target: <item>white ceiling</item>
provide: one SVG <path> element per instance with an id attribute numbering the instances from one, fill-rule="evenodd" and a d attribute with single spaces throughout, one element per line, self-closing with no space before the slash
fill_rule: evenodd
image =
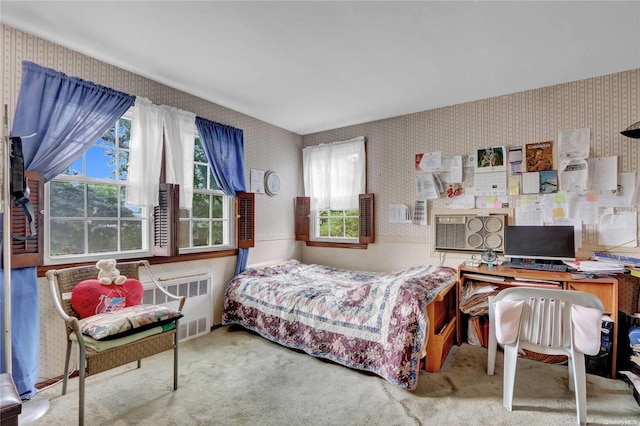
<path id="1" fill-rule="evenodd" d="M 180 1 L 1 1 L 0 22 L 165 84 L 302 135 L 334 128 L 633 69 L 640 68 L 640 1 L 537 2 L 457 1 L 298 2 Z"/>

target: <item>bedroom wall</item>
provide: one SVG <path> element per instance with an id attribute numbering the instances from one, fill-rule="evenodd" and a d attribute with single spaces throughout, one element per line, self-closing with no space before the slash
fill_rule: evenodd
<path id="1" fill-rule="evenodd" d="M 640 68 L 625 72 L 501 96 L 303 136 L 303 145 L 307 146 L 349 139 L 361 135 L 367 137 L 368 173 L 368 191 L 375 194 L 375 221 L 376 243 L 363 250 L 304 247 L 302 253 L 304 262 L 330 264 L 335 266 L 364 270 L 391 270 L 424 263 L 445 264 L 456 268 L 469 254 L 441 256 L 431 251 L 430 240 L 431 226 L 389 223 L 389 204 L 404 203 L 413 210 L 415 194 L 414 154 L 441 150 L 443 155 L 463 155 L 475 152 L 479 148 L 494 146 L 515 146 L 550 140 L 556 141 L 559 130 L 591 128 L 591 156 L 618 156 L 618 172 L 640 172 L 640 142 L 623 136 L 619 132 L 640 119 Z M 584 226 L 583 251 L 587 256 L 597 248 L 597 226 Z M 443 200 L 428 201 L 428 210 L 443 209 Z M 634 249 L 631 255 L 640 256 L 640 249 Z M 510 197 L 510 204 L 515 203 L 515 197 Z"/>
<path id="2" fill-rule="evenodd" d="M 243 129 L 245 154 L 245 175 L 248 185 L 250 168 L 274 170 L 280 174 L 283 183 L 280 194 L 274 197 L 261 194 L 256 195 L 256 209 L 255 228 L 256 247 L 250 250 L 248 264 L 263 262 L 268 260 L 300 257 L 300 246 L 295 243 L 293 233 L 293 198 L 303 191 L 301 180 L 301 136 L 200 98 L 195 94 L 189 94 L 151 80 L 7 26 L 1 25 L 0 38 L 3 48 L 1 97 L 3 104 L 8 106 L 11 123 L 18 96 L 22 71 L 21 61 L 25 60 L 134 95 L 146 97 L 156 104 L 163 104 L 190 111 L 202 117 Z M 45 279 L 39 278 L 39 296 L 41 327 L 41 364 L 38 371 L 42 378 L 55 377 L 62 374 L 64 362 L 64 329 L 61 321 L 53 309 Z M 203 268 L 213 268 L 214 324 L 220 324 L 221 318 L 224 286 L 234 275 L 236 257 L 212 259 L 153 266 L 157 274 L 172 273 Z"/>

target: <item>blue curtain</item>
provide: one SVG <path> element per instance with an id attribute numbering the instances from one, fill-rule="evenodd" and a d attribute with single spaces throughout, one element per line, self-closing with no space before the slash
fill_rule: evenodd
<path id="1" fill-rule="evenodd" d="M 244 151 L 243 130 L 211 121 L 200 117 L 196 117 L 196 126 L 214 177 L 218 186 L 226 194 L 230 196 L 236 196 L 237 192 L 246 192 L 246 185 L 244 173 Z M 248 248 L 239 249 L 236 268 L 236 275 L 245 270 L 248 258 Z"/>
<path id="2" fill-rule="evenodd" d="M 200 117 L 196 117 L 196 126 L 214 176 L 219 187 L 226 194 L 235 197 L 238 191 L 246 192 L 246 187 L 244 173 L 244 167 L 243 130 L 217 123 Z"/>
<path id="3" fill-rule="evenodd" d="M 123 115 L 134 102 L 136 97 L 78 78 L 71 77 L 49 68 L 42 67 L 32 62 L 23 61 L 23 75 L 11 135 L 23 137 L 35 133 L 37 135 L 23 140 L 23 149 L 26 169 L 43 172 L 45 181 L 49 181 L 62 172 L 79 157 L 101 136 L 112 126 L 116 119 Z"/>
<path id="4" fill-rule="evenodd" d="M 28 398 L 35 394 L 35 387 L 38 377 L 39 337 L 40 329 L 37 278 L 36 267 L 11 269 L 11 315 L 12 375 L 18 391 L 23 398 Z M 1 328 L 4 333 L 4 270 L 0 267 L 0 304 L 3 312 L 0 319 Z M 5 337 L 3 333 L 0 346 L 1 351 L 0 358 L 0 371 L 5 373 Z M 2 246 L 0 246 L 0 256 L 2 256 Z M 0 213 L 0 222 L 4 216 Z M 4 233 L 0 231 L 0 239 Z"/>
<path id="5" fill-rule="evenodd" d="M 23 139 L 23 149 L 26 169 L 44 173 L 45 181 L 51 180 L 83 154 L 136 100 L 133 96 L 43 67 L 31 62 L 24 61 L 22 79 L 11 136 L 23 137 L 36 133 L 33 137 Z M 11 320 L 12 342 L 12 375 L 22 397 L 29 397 L 35 393 L 39 352 L 39 321 L 37 271 L 35 267 L 11 270 L 11 293 L 12 315 Z M 0 295 L 0 306 L 4 307 L 4 290 Z M 4 335 L 0 344 L 4 358 Z M 3 372 L 5 364 L 3 360 L 1 368 Z M 5 283 L 2 278 L 2 290 Z M 3 271 L 0 267 L 0 276 Z"/>

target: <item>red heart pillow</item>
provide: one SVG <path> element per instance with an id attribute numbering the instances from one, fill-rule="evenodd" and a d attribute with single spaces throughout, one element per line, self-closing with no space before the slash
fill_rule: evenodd
<path id="1" fill-rule="evenodd" d="M 96 279 L 90 279 L 81 282 L 74 287 L 71 297 L 71 304 L 75 311 L 79 314 L 80 318 L 85 318 L 97 314 L 105 312 L 119 310 L 125 307 L 137 305 L 141 302 L 144 290 L 141 282 L 135 279 L 128 278 L 120 285 L 113 284 L 109 285 L 105 285 Z"/>

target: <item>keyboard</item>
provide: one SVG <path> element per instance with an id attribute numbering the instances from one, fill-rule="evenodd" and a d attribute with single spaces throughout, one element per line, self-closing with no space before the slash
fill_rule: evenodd
<path id="1" fill-rule="evenodd" d="M 538 263 L 534 263 L 514 261 L 503 261 L 501 266 L 516 269 L 536 270 L 540 271 L 559 272 L 565 272 L 568 270 L 568 266 L 564 264 Z"/>

